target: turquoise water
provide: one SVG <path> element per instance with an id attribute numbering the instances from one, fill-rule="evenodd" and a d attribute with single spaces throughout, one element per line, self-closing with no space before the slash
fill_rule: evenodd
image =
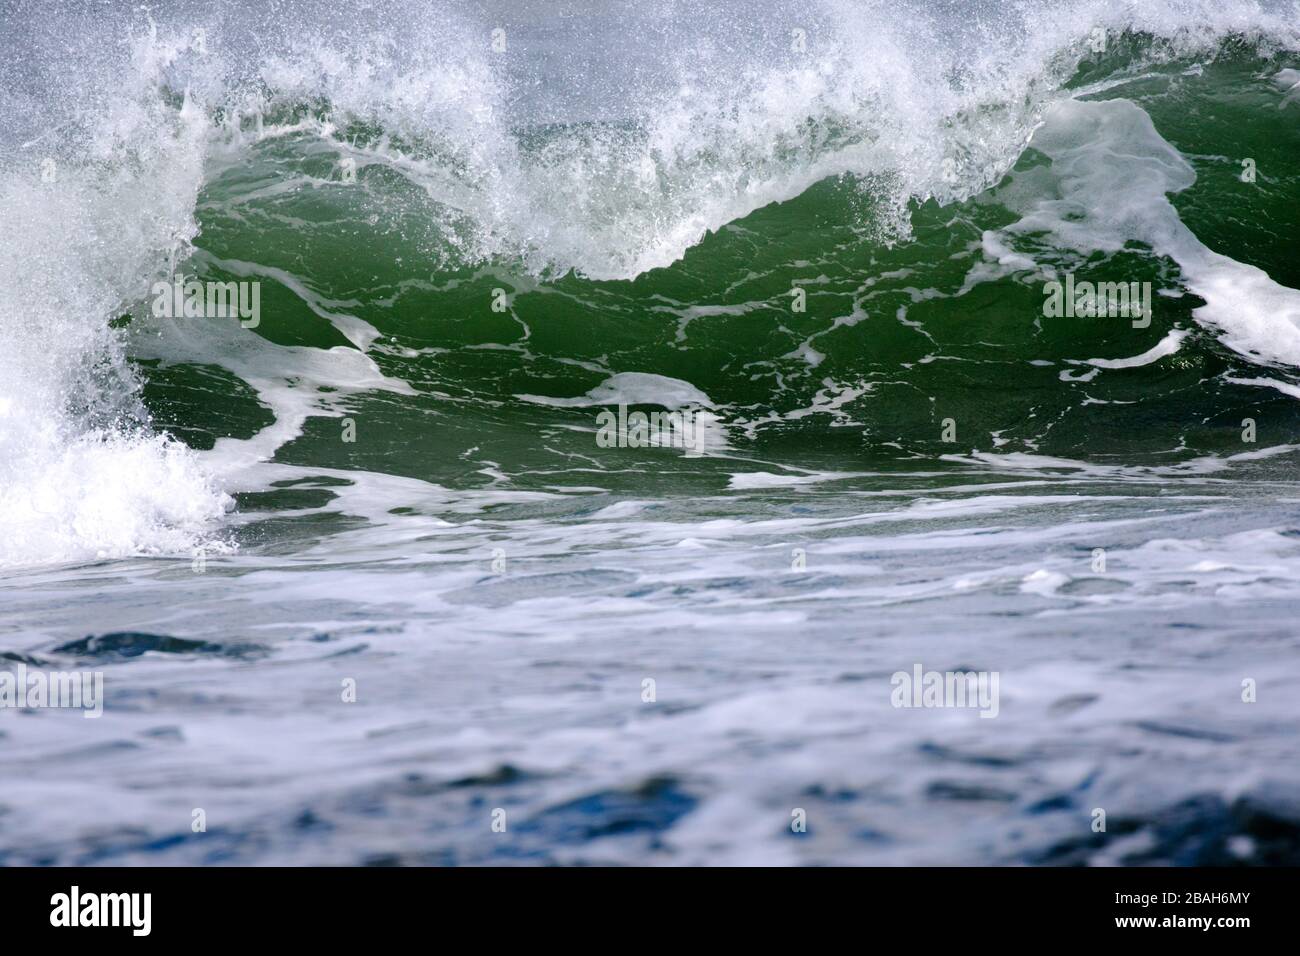
<path id="1" fill-rule="evenodd" d="M 3 53 L 0 279 L 0 652 L 12 666 L 103 671 L 103 718 L 52 709 L 0 710 L 0 863 L 67 863 L 1259 864 L 1296 862 L 1295 698 L 1300 319 L 1299 39 L 1283 5 L 1166 3 L 479 5 L 387 4 L 328 12 L 294 2 L 113 12 L 14 3 Z M 915 667 L 999 675 L 998 709 L 894 707 L 891 678 Z M 257 317 L 158 315 L 156 286 L 177 276 L 258 285 Z M 1052 281 L 1147 288 L 1148 314 L 1050 315 Z M 640 448 L 601 439 L 601 413 L 676 413 L 685 428 Z"/>

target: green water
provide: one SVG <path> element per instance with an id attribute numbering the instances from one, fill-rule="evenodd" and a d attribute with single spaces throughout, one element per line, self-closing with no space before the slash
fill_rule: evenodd
<path id="1" fill-rule="evenodd" d="M 1300 410 L 1288 396 L 1225 383 L 1224 374 L 1249 375 L 1249 367 L 1191 319 L 1197 297 L 1159 298 L 1150 328 L 1133 328 L 1123 318 L 1044 320 L 1042 284 L 1007 277 L 962 290 L 983 233 L 1013 221 L 995 189 L 954 205 L 911 203 L 909 236 L 892 235 L 873 215 L 873 183 L 832 177 L 789 202 L 767 206 L 709 236 L 675 264 L 626 281 L 593 281 L 573 273 L 541 280 L 513 270 L 510 261 L 430 270 L 430 262 L 449 254 L 435 203 L 390 168 L 365 166 L 355 187 L 336 184 L 265 199 L 243 199 L 303 171 L 327 179 L 331 169 L 311 136 L 272 140 L 206 186 L 200 204 L 200 250 L 291 274 L 382 333 L 375 357 L 384 372 L 416 387 L 417 396 L 366 395 L 349 402 L 365 440 L 344 444 L 337 419 L 310 418 L 304 434 L 277 453 L 285 463 L 390 472 L 463 488 L 487 483 L 475 462 L 496 461 L 522 489 L 589 480 L 565 474 L 591 448 L 594 410 L 541 408 L 516 395 L 581 396 L 614 371 L 655 373 L 691 382 L 724 410 L 740 455 L 804 468 L 847 471 L 928 464 L 953 451 L 1024 452 L 1092 461 L 1158 464 L 1241 450 L 1241 420 L 1253 416 L 1263 445 L 1284 443 L 1300 431 Z M 1300 130 L 1258 78 L 1270 65 L 1242 52 L 1189 77 L 1178 61 L 1101 95 L 1134 99 L 1197 170 L 1197 183 L 1173 198 L 1182 219 L 1209 247 L 1263 269 L 1282 285 L 1300 286 L 1300 265 L 1292 247 L 1300 222 L 1295 156 Z M 203 448 L 218 434 L 246 437 L 267 423 L 252 394 L 216 369 L 147 370 L 145 397 L 158 423 Z M 651 493 L 714 489 L 727 467 L 614 451 L 592 463 L 604 486 Z M 349 343 L 290 290 L 264 277 L 262 336 L 277 344 L 326 348 Z M 1077 265 L 1080 277 L 1152 283 L 1155 289 L 1179 288 L 1179 268 L 1137 244 L 1115 255 L 1095 254 Z M 1060 381 L 1067 359 L 1117 359 L 1146 352 L 1174 328 L 1192 332 L 1176 356 L 1081 383 Z M 1003 180 L 1004 187 L 1046 160 L 1030 147 Z M 1228 148 L 1258 164 L 1257 182 L 1242 183 L 1240 161 L 1221 155 Z M 956 444 L 941 440 L 948 416 L 959 422 Z M 806 291 L 805 311 L 797 313 L 792 288 Z M 496 289 L 507 295 L 508 311 L 495 311 Z M 238 279 L 212 266 L 202 278 Z M 814 366 L 798 350 L 806 345 L 817 353 Z M 1067 265 L 1045 248 L 1041 261 Z"/>

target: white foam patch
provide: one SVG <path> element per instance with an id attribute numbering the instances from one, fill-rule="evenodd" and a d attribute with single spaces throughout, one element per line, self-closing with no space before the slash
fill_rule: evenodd
<path id="1" fill-rule="evenodd" d="M 1134 240 L 1179 264 L 1188 289 L 1206 301 L 1192 313 L 1198 321 L 1217 332 L 1222 343 L 1255 362 L 1300 366 L 1300 291 L 1276 284 L 1264 271 L 1210 250 L 1183 223 L 1166 195 L 1190 187 L 1196 173 L 1176 149 L 1159 135 L 1145 111 L 1126 99 L 1097 102 L 1070 100 L 1053 107 L 1030 144 L 1052 160 L 1053 189 L 1034 197 L 1009 195 L 1008 202 L 1024 215 L 1003 232 L 1012 235 L 1048 234 L 1056 244 L 1083 252 L 1117 252 Z M 1177 345 L 1167 340 L 1156 349 Z"/>
<path id="2" fill-rule="evenodd" d="M 1272 388 L 1290 397 L 1300 399 L 1300 386 L 1265 377 L 1245 378 L 1226 376 L 1225 380 L 1234 384 L 1259 386 Z"/>
<path id="3" fill-rule="evenodd" d="M 1300 70 L 1288 68 L 1280 71 L 1273 77 L 1273 83 L 1285 94 L 1279 108 L 1284 108 L 1291 103 L 1300 99 Z"/>
<path id="4" fill-rule="evenodd" d="M 854 477 L 853 473 L 841 473 L 823 472 L 807 474 L 780 474 L 759 471 L 755 472 L 734 473 L 730 477 L 728 487 L 734 490 L 749 490 L 782 487 L 791 487 L 808 485 Z"/>
<path id="5" fill-rule="evenodd" d="M 693 406 L 711 408 L 715 406 L 707 395 L 688 382 L 667 376 L 649 373 L 626 372 L 614 374 L 582 396 L 563 398 L 525 394 L 515 395 L 519 399 L 537 404 L 559 407 L 585 407 L 619 405 L 657 405 L 670 409 L 678 409 Z"/>
<path id="6" fill-rule="evenodd" d="M 612 412 L 614 406 L 660 406 L 674 412 L 679 411 L 692 419 L 683 425 L 671 420 L 667 424 L 667 431 L 651 428 L 648 437 L 649 445 L 659 447 L 688 447 L 688 454 L 715 456 L 725 454 L 731 448 L 727 425 L 714 410 L 714 403 L 705 393 L 684 380 L 650 373 L 629 373 L 615 373 L 582 396 L 568 398 L 521 394 L 514 397 L 536 404 L 560 408 L 586 408 L 601 407 Z"/>
<path id="7" fill-rule="evenodd" d="M 1088 359 L 1085 363 L 1101 369 L 1118 369 L 1138 367 L 1151 364 L 1178 351 L 1182 342 L 1188 333 L 1182 330 L 1172 330 L 1159 343 L 1140 355 L 1122 359 Z"/>

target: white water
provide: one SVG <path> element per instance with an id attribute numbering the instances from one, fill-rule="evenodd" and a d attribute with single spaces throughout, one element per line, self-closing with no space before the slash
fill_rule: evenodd
<path id="1" fill-rule="evenodd" d="M 87 117 L 81 129 L 60 128 L 5 156 L 0 184 L 0 320 L 4 346 L 0 350 L 0 567 L 157 553 L 184 553 L 210 532 L 230 502 L 184 446 L 152 433 L 136 403 L 135 384 L 116 335 L 106 324 L 146 293 L 150 282 L 198 231 L 192 214 L 202 179 L 206 118 L 192 105 L 172 110 L 157 102 L 160 50 L 149 40 L 133 44 L 127 68 L 100 112 Z"/>
<path id="2" fill-rule="evenodd" d="M 1007 187 L 1006 205 L 1024 215 L 1003 234 L 1041 237 L 1047 235 L 1056 250 L 1115 253 L 1134 240 L 1179 264 L 1187 288 L 1205 300 L 1193 316 L 1219 333 L 1221 342 L 1253 361 L 1300 367 L 1300 291 L 1281 286 L 1261 270 L 1210 250 L 1183 224 L 1167 195 L 1189 188 L 1196 179 L 1191 165 L 1156 131 L 1147 113 L 1126 99 L 1095 102 L 1068 100 L 1051 109 L 1030 144 L 1053 160 L 1049 174 L 1037 169 L 1027 176 L 1035 181 L 1029 194 L 1014 182 Z M 1162 353 L 1171 354 L 1178 346 L 1175 338 Z"/>
<path id="3" fill-rule="evenodd" d="M 1102 471 L 1064 460 L 990 461 L 1001 481 L 926 491 L 883 488 L 858 498 L 850 475 L 788 489 L 807 511 L 765 517 L 736 494 L 691 503 L 694 515 L 629 501 L 586 515 L 499 518 L 509 492 L 444 493 L 419 480 L 268 465 L 274 479 L 349 478 L 335 507 L 370 522 L 287 556 L 245 554 L 185 579 L 186 601 L 174 602 L 176 579 L 148 561 L 25 574 L 22 587 L 1 587 L 11 622 L 31 638 L 20 649 L 39 655 L 85 622 L 85 607 L 62 599 L 71 585 L 94 590 L 100 630 L 152 630 L 230 646 L 233 634 L 262 646 L 273 660 L 153 653 L 125 662 L 106 661 L 106 718 L 88 722 L 76 713 L 40 713 L 7 723 L 6 831 L 5 862 L 354 864 L 390 852 L 410 862 L 518 862 L 529 857 L 560 863 L 1013 863 L 1089 832 L 1093 806 L 1141 825 L 1134 840 L 1115 839 L 1089 857 L 1099 865 L 1171 840 L 1156 833 L 1168 808 L 1191 796 L 1294 793 L 1297 654 L 1287 614 L 1300 581 L 1300 540 L 1286 532 L 1287 501 L 1264 512 L 1225 493 L 1233 462 L 1162 495 L 1184 473 L 1177 469 Z M 962 710 L 902 711 L 890 707 L 889 674 L 912 664 L 999 670 L 1003 691 L 996 721 Z M 574 834 L 624 819 L 619 807 L 564 811 L 572 801 L 633 790 L 661 776 L 698 801 L 692 812 L 659 832 Z M 792 806 L 808 810 L 811 836 L 795 840 L 788 829 Z M 511 816 L 508 836 L 489 832 L 489 809 L 504 804 Z M 516 495 L 518 505 L 538 514 L 557 498 Z M 1241 679 L 1258 680 L 1259 704 L 1241 703 Z M 206 809 L 209 833 L 190 833 L 192 807 Z M 520 782 L 490 782 L 503 764 L 523 772 Z M 356 680 L 358 703 L 339 702 L 342 680 Z M 1090 566 L 1095 546 L 1109 551 L 1105 573 Z M 657 701 L 641 700 L 644 678 L 657 680 Z M 491 571 L 494 549 L 506 548 L 506 570 Z M 806 568 L 791 568 L 792 548 L 806 550 Z M 330 826 L 303 830 L 304 813 Z"/>

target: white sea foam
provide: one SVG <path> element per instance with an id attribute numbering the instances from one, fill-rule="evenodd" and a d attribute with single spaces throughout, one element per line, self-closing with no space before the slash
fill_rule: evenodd
<path id="1" fill-rule="evenodd" d="M 1035 167 L 1000 192 L 1001 199 L 1022 217 L 984 243 L 1003 249 L 1006 236 L 1049 237 L 1054 247 L 1085 253 L 1114 253 L 1137 241 L 1178 264 L 1188 289 L 1206 301 L 1192 313 L 1198 321 L 1216 331 L 1224 344 L 1255 362 L 1300 365 L 1300 291 L 1281 286 L 1259 268 L 1233 260 L 1206 247 L 1181 220 L 1168 195 L 1191 187 L 1196 174 L 1185 158 L 1157 132 L 1146 112 L 1128 100 L 1093 101 L 1066 100 L 1051 108 L 1030 144 L 1053 160 L 1049 171 Z M 1129 367 L 1168 355 L 1177 349 L 1182 333 L 1176 333 L 1142 356 L 1122 361 L 1089 360 L 1097 368 Z M 975 269 L 967 285 L 1033 265 L 1018 260 L 1011 266 L 992 271 L 986 266 Z M 1033 189 L 1023 187 L 1025 180 L 1033 181 Z"/>
<path id="2" fill-rule="evenodd" d="M 672 410 L 692 406 L 712 408 L 714 404 L 707 395 L 686 381 L 652 373 L 624 372 L 611 376 L 582 396 L 562 398 L 534 395 L 517 395 L 521 400 L 558 407 L 587 407 L 611 405 L 659 405 Z"/>
<path id="3" fill-rule="evenodd" d="M 3 155 L 0 200 L 0 331 L 0 566 L 188 550 L 201 540 L 230 503 L 185 447 L 152 433 L 135 398 L 135 382 L 118 337 L 107 323 L 148 291 L 150 281 L 194 236 L 193 208 L 202 177 L 202 147 L 208 119 L 188 101 L 173 110 L 156 102 L 160 50 L 147 36 L 133 45 L 117 86 L 97 92 L 108 98 L 103 110 L 59 130 L 59 135 Z"/>
<path id="4" fill-rule="evenodd" d="M 1086 364 L 1103 369 L 1118 369 L 1138 367 L 1151 364 L 1177 352 L 1188 333 L 1182 330 L 1172 330 L 1155 346 L 1139 355 L 1121 359 L 1087 359 Z"/>

